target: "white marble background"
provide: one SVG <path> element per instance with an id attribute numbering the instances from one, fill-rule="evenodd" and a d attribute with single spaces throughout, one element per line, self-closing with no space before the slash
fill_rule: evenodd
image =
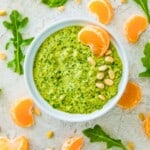
<path id="1" fill-rule="evenodd" d="M 138 83 L 141 87 L 143 95 L 141 103 L 133 110 L 129 111 L 125 111 L 117 107 L 117 106 L 105 115 L 102 117 L 88 122 L 78 123 L 74 123 L 64 122 L 51 117 L 42 112 L 42 116 L 35 118 L 35 125 L 30 128 L 23 128 L 16 126 L 10 117 L 9 111 L 12 104 L 18 99 L 22 97 L 27 97 L 28 93 L 25 86 L 23 77 L 16 74 L 6 67 L 7 61 L 0 61 L 0 85 L 3 89 L 3 93 L 0 97 L 0 136 L 6 136 L 10 138 L 13 138 L 20 135 L 24 135 L 29 138 L 30 144 L 30 150 L 45 150 L 49 147 L 53 147 L 57 150 L 60 150 L 61 146 L 66 139 L 72 136 L 82 135 L 82 130 L 88 127 L 92 127 L 96 124 L 100 124 L 111 135 L 118 138 L 122 139 L 125 144 L 128 141 L 133 141 L 136 147 L 135 150 L 150 150 L 150 140 L 145 135 L 143 131 L 142 124 L 139 120 L 138 115 L 140 111 L 146 114 L 150 113 L 150 79 L 143 79 L 138 77 L 138 73 L 143 70 L 143 67 L 140 60 L 143 55 L 143 49 L 146 42 L 150 41 L 150 28 L 144 33 L 142 35 L 138 43 L 133 45 L 129 44 L 126 40 L 123 33 L 123 29 L 124 21 L 130 16 L 136 14 L 143 14 L 143 11 L 131 0 L 126 4 L 121 4 L 120 0 L 111 0 L 115 13 L 114 19 L 108 27 L 116 34 L 122 43 L 128 57 L 130 73 L 128 78 Z M 87 5 L 90 0 L 82 0 L 82 5 L 77 5 L 74 0 L 70 0 L 65 7 L 65 11 L 61 12 L 56 9 L 51 9 L 42 4 L 40 4 L 40 0 L 0 0 L 0 9 L 4 9 L 8 11 L 8 13 L 15 9 L 19 10 L 24 16 L 28 16 L 30 20 L 28 26 L 24 31 L 24 37 L 36 36 L 42 29 L 48 26 L 52 23 L 63 18 L 76 17 L 82 17 L 94 19 L 91 15 L 87 10 Z M 8 16 L 4 17 L 0 17 L 0 51 L 6 53 L 9 61 L 12 57 L 12 51 L 5 51 L 4 46 L 6 42 L 10 37 L 11 33 L 2 26 L 2 22 L 8 18 Z M 105 144 L 97 143 L 91 144 L 85 136 L 84 141 L 85 139 L 83 150 L 105 150 Z M 45 133 L 49 130 L 53 130 L 55 134 L 52 139 L 46 139 Z M 115 147 L 114 150 L 118 150 Z"/>

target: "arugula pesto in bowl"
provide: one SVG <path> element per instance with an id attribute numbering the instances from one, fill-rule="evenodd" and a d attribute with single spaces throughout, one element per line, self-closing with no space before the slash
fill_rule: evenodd
<path id="1" fill-rule="evenodd" d="M 73 121 L 77 122 L 90 120 L 95 118 L 104 114 L 112 108 L 117 102 L 121 96 L 126 86 L 128 78 L 128 70 L 127 61 L 124 53 L 120 44 L 116 39 L 111 32 L 107 30 L 111 36 L 111 41 L 108 53 L 102 57 L 97 57 L 92 54 L 90 47 L 83 44 L 78 40 L 78 33 L 85 25 L 89 25 L 98 24 L 98 23 L 85 20 L 73 19 L 64 21 L 58 22 L 52 25 L 42 32 L 33 42 L 30 48 L 25 61 L 25 78 L 28 89 L 32 97 L 40 108 L 42 108 L 46 113 L 62 120 Z M 111 57 L 114 61 L 109 61 Z"/>
<path id="2" fill-rule="evenodd" d="M 118 90 L 118 85 L 120 81 L 122 74 L 122 63 L 117 53 L 117 50 L 112 43 L 109 48 L 111 52 L 111 56 L 113 57 L 114 61 L 113 63 L 109 63 L 105 62 L 105 57 L 98 58 L 93 56 L 89 47 L 84 45 L 77 40 L 78 33 L 82 27 L 80 26 L 71 26 L 60 30 L 57 32 L 51 35 L 43 42 L 38 51 L 35 58 L 34 63 L 33 71 L 34 79 L 37 88 L 42 96 L 50 105 L 56 109 L 67 112 L 71 113 L 82 114 L 86 114 L 102 108 L 105 103 L 117 94 Z M 114 84 L 111 86 L 106 86 L 102 89 L 96 88 L 96 82 L 99 82 L 96 76 L 99 72 L 98 68 L 106 64 L 109 70 L 113 70 L 115 73 Z M 89 57 L 93 57 L 94 61 L 95 61 L 96 65 L 91 65 L 88 61 Z M 103 80 L 109 78 L 108 72 L 107 70 L 102 72 L 106 75 Z M 98 95 L 103 95 L 106 99 L 100 99 Z"/>

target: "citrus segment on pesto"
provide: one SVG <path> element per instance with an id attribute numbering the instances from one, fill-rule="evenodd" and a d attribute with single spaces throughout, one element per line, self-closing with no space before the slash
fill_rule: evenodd
<path id="1" fill-rule="evenodd" d="M 78 41 L 78 33 L 82 27 L 80 26 L 71 26 L 60 30 L 49 36 L 41 45 L 36 55 L 34 62 L 33 71 L 34 81 L 37 88 L 42 97 L 46 100 L 45 101 L 54 108 L 62 111 L 70 113 L 87 114 L 95 111 L 102 108 L 110 99 L 116 95 L 118 91 L 118 87 L 122 74 L 122 63 L 117 53 L 115 46 L 111 43 L 109 48 L 111 51 L 111 55 L 115 61 L 112 63 L 106 62 L 104 57 L 98 58 L 92 55 L 90 48 L 86 46 Z M 103 90 L 96 87 L 96 83 L 100 81 L 96 77 L 99 72 L 98 68 L 103 65 L 107 65 L 109 69 L 115 71 L 115 77 L 113 81 L 113 86 L 105 86 Z M 96 65 L 91 65 L 88 61 L 88 57 L 92 57 L 96 63 Z M 109 78 L 107 71 L 104 72 L 105 75 L 103 80 Z M 105 98 L 105 100 L 101 100 L 98 95 L 103 95 Z"/>

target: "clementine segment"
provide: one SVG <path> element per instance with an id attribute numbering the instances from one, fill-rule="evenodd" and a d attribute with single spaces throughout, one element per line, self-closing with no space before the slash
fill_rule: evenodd
<path id="1" fill-rule="evenodd" d="M 66 141 L 63 145 L 61 150 L 81 150 L 81 148 L 83 144 L 83 138 L 81 137 L 73 137 L 75 138 L 71 138 Z"/>
<path id="2" fill-rule="evenodd" d="M 28 150 L 29 148 L 29 144 L 27 139 L 23 136 L 21 137 L 19 137 L 15 139 L 14 144 L 15 142 L 17 146 L 15 147 L 18 148 L 18 150 Z"/>
<path id="3" fill-rule="evenodd" d="M 33 101 L 31 99 L 27 98 L 27 99 L 20 100 L 12 107 L 11 114 L 12 118 L 16 124 L 22 127 L 28 127 L 34 124 L 34 119 L 32 113 L 32 112 L 34 105 Z"/>
<path id="4" fill-rule="evenodd" d="M 134 15 L 136 16 L 133 16 L 127 20 L 127 22 L 125 24 L 125 34 L 129 42 L 134 43 L 136 43 L 138 41 L 140 34 L 146 30 L 148 26 L 148 22 L 146 17 L 138 15 Z"/>
<path id="5" fill-rule="evenodd" d="M 81 31 L 79 37 L 80 38 L 82 43 L 89 45 L 93 51 L 95 55 L 99 55 L 98 50 L 99 50 L 103 49 L 103 45 L 100 43 L 103 43 L 102 39 L 101 39 L 97 33 L 91 29 L 85 29 Z"/>
<path id="6" fill-rule="evenodd" d="M 21 137 L 17 137 L 17 138 L 13 140 L 9 140 L 8 138 L 4 137 L 0 137 L 0 150 L 29 150 L 29 145 L 28 140 L 23 136 L 19 136 Z"/>
<path id="7" fill-rule="evenodd" d="M 131 109 L 135 107 L 141 100 L 141 90 L 140 88 L 136 83 L 132 82 L 128 82 L 127 86 L 124 93 L 121 98 L 119 102 L 118 101 L 118 106 L 119 106 L 125 109 Z"/>
<path id="8" fill-rule="evenodd" d="M 146 135 L 150 138 L 150 116 L 147 116 L 144 121 L 143 127 Z"/>
<path id="9" fill-rule="evenodd" d="M 108 49 L 110 42 L 110 36 L 108 32 L 104 29 L 98 26 L 95 25 L 91 25 L 90 24 L 89 29 L 90 27 L 95 29 L 98 34 L 102 37 L 105 47 L 106 45 L 105 49 Z"/>
<path id="10" fill-rule="evenodd" d="M 113 15 L 113 10 L 112 6 L 108 0 L 93 0 L 89 3 L 88 7 L 91 12 L 97 16 L 99 21 L 104 24 L 109 24 L 112 19 Z"/>
<path id="11" fill-rule="evenodd" d="M 78 38 L 80 42 L 90 47 L 92 51 L 92 52 L 95 56 L 100 57 L 104 55 L 107 51 L 109 47 L 110 41 L 110 37 L 109 35 L 105 30 L 98 26 L 90 25 L 92 26 L 86 26 L 83 28 L 81 30 L 78 34 Z"/>

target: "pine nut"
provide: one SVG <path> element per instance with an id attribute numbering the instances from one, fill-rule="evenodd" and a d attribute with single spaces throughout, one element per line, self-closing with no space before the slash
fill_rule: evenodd
<path id="1" fill-rule="evenodd" d="M 95 60 L 91 57 L 87 57 L 89 58 L 87 59 L 90 64 L 94 66 L 96 65 L 96 64 Z"/>
<path id="2" fill-rule="evenodd" d="M 65 7 L 63 6 L 61 6 L 57 8 L 59 11 L 64 11 L 65 9 Z"/>
<path id="3" fill-rule="evenodd" d="M 109 79 L 105 79 L 104 81 L 105 85 L 112 86 L 114 84 L 113 80 Z"/>
<path id="4" fill-rule="evenodd" d="M 33 109 L 33 113 L 38 116 L 42 115 L 41 114 L 41 112 L 39 108 L 35 107 Z"/>
<path id="5" fill-rule="evenodd" d="M 139 113 L 139 119 L 142 121 L 146 120 L 145 119 L 145 117 L 143 113 Z"/>
<path id="6" fill-rule="evenodd" d="M 107 68 L 107 65 L 103 65 L 99 67 L 99 71 L 103 71 L 107 70 L 108 66 Z"/>
<path id="7" fill-rule="evenodd" d="M 6 54 L 1 52 L 0 53 L 0 60 L 6 60 L 7 58 Z"/>
<path id="8" fill-rule="evenodd" d="M 53 137 L 54 136 L 54 132 L 52 131 L 48 131 L 46 134 L 46 136 L 48 139 Z"/>
<path id="9" fill-rule="evenodd" d="M 127 0 L 121 0 L 121 3 L 127 3 Z"/>
<path id="10" fill-rule="evenodd" d="M 115 78 L 115 74 L 113 70 L 109 70 L 108 73 L 110 79 L 114 79 Z"/>
<path id="11" fill-rule="evenodd" d="M 81 4 L 81 0 L 76 0 L 74 1 L 78 4 Z"/>
<path id="12" fill-rule="evenodd" d="M 102 95 L 97 96 L 102 100 L 105 100 L 105 97 Z"/>
<path id="13" fill-rule="evenodd" d="M 53 148 L 46 148 L 46 150 L 56 150 Z"/>
<path id="14" fill-rule="evenodd" d="M 4 16 L 8 14 L 7 13 L 5 10 L 0 10 L 0 16 Z"/>
<path id="15" fill-rule="evenodd" d="M 106 56 L 111 54 L 112 52 L 113 51 L 109 50 L 105 53 Z"/>
<path id="16" fill-rule="evenodd" d="M 110 56 L 106 56 L 105 59 L 106 63 L 107 62 L 113 63 L 114 61 L 114 59 Z"/>
<path id="17" fill-rule="evenodd" d="M 129 141 L 127 144 L 129 149 L 130 150 L 135 150 L 135 146 L 134 143 Z"/>
<path id="18" fill-rule="evenodd" d="M 100 89 L 104 89 L 104 84 L 102 83 L 96 83 L 96 87 Z"/>
<path id="19" fill-rule="evenodd" d="M 104 78 L 104 74 L 105 73 L 101 72 L 97 74 L 97 79 L 102 80 Z"/>

